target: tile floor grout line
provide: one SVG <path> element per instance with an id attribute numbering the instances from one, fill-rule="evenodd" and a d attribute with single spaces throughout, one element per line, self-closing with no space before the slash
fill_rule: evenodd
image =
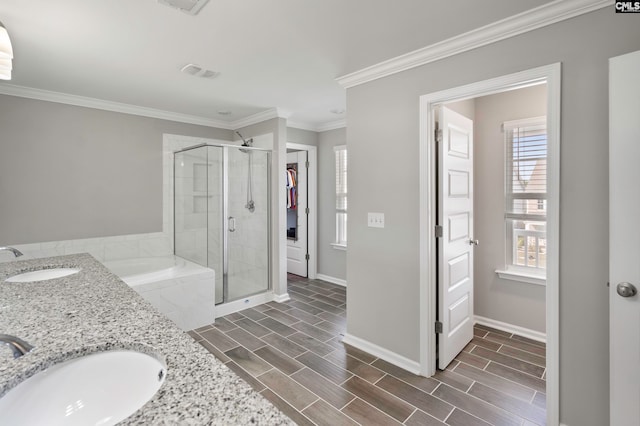
<path id="1" fill-rule="evenodd" d="M 487 358 L 476 353 L 469 352 L 469 354 L 482 358 L 488 361 L 493 361 L 498 364 L 502 365 L 531 376 L 541 379 L 544 372 L 542 372 L 541 376 L 537 376 L 515 367 L 504 364 L 498 361 Z M 499 353 L 502 355 L 511 358 L 515 360 L 532 366 L 533 367 L 538 367 L 544 370 L 546 369 L 545 367 L 512 357 L 504 354 L 505 353 Z"/>
<path id="2" fill-rule="evenodd" d="M 322 400 L 324 403 L 324 400 L 314 393 L 314 396 L 316 396 L 316 400 L 315 400 L 311 403 L 306 406 L 302 409 L 300 410 L 301 414 L 305 409 L 309 408 L 309 407 L 317 402 Z"/>
<path id="3" fill-rule="evenodd" d="M 545 380 L 541 378 L 544 374 L 544 370 L 541 376 L 537 376 L 514 367 L 501 363 L 501 362 L 482 357 L 481 356 L 476 354 L 472 354 L 488 360 L 504 367 L 506 367 L 516 371 L 520 373 L 525 374 L 531 377 L 531 378 L 535 378 L 541 380 Z M 527 363 L 533 366 L 540 367 L 538 366 L 533 364 Z"/>
<path id="4" fill-rule="evenodd" d="M 523 384 L 498 375 L 489 371 L 485 371 L 486 373 L 504 380 L 530 390 L 534 392 L 534 398 L 536 393 L 543 393 L 546 397 L 546 392 L 541 392 L 537 390 Z M 506 391 L 501 390 L 482 382 L 476 381 L 480 384 L 493 390 L 501 393 L 509 395 Z M 526 400 L 515 397 L 513 397 L 524 401 Z M 469 364 L 464 363 L 468 366 Z M 469 365 L 472 367 L 474 366 Z M 480 370 L 483 371 L 485 370 Z"/>
<path id="5" fill-rule="evenodd" d="M 451 410 L 447 415 L 444 420 L 441 421 L 444 423 L 446 423 L 447 419 L 450 417 L 457 407 L 456 407 L 451 404 L 449 405 L 452 405 L 452 409 Z"/>
<path id="6" fill-rule="evenodd" d="M 401 424 L 406 425 L 406 423 L 413 415 L 414 414 L 419 410 L 418 408 L 412 405 L 414 408 L 414 409 L 410 415 L 402 422 L 401 423 Z"/>

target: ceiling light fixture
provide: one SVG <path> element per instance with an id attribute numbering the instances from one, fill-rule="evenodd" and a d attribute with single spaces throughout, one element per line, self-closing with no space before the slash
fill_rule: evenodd
<path id="1" fill-rule="evenodd" d="M 13 55 L 13 51 L 10 39 L 7 31 L 3 24 L 0 21 L 0 80 L 11 80 L 12 63 Z"/>
<path id="2" fill-rule="evenodd" d="M 174 8 L 191 15 L 196 15 L 206 4 L 210 0 L 158 0 L 158 3 L 166 5 Z"/>

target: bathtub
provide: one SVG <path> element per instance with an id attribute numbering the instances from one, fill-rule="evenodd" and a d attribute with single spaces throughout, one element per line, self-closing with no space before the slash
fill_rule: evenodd
<path id="1" fill-rule="evenodd" d="M 162 257 L 134 258 L 109 261 L 103 262 L 105 266 L 161 312 L 168 317 L 181 328 L 186 331 L 201 327 L 213 323 L 215 318 L 214 312 L 215 306 L 215 273 L 212 269 L 201 266 L 177 256 Z"/>

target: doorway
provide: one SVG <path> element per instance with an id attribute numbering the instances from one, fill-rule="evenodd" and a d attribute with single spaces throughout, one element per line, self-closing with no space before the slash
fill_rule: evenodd
<path id="1" fill-rule="evenodd" d="M 316 248 L 317 234 L 317 147 L 308 145 L 291 143 L 287 143 L 286 179 L 287 185 L 286 209 L 287 213 L 286 219 L 287 267 L 287 272 L 303 277 L 315 279 L 317 274 L 317 252 Z"/>
<path id="2" fill-rule="evenodd" d="M 546 263 L 546 284 L 544 291 L 546 306 L 545 316 L 547 343 L 546 355 L 547 363 L 547 418 L 549 424 L 557 424 L 559 419 L 558 404 L 559 383 L 558 378 L 559 355 L 558 340 L 558 299 L 559 181 L 560 64 L 555 64 L 422 96 L 420 111 L 420 258 L 422 259 L 420 273 L 420 355 L 421 373 L 426 376 L 435 375 L 437 363 L 436 349 L 444 334 L 437 334 L 441 319 L 446 316 L 451 317 L 452 310 L 443 311 L 444 305 L 437 306 L 444 290 L 439 290 L 439 281 L 442 277 L 443 270 L 451 270 L 449 265 L 441 267 L 438 258 L 440 243 L 436 237 L 443 218 L 441 200 L 437 195 L 442 173 L 435 173 L 439 166 L 436 136 L 436 124 L 437 112 L 444 105 L 451 103 L 513 90 L 543 83 L 547 83 L 547 108 L 546 115 L 547 137 L 547 194 L 542 204 L 546 211 L 546 239 L 544 243 L 544 259 Z M 468 322 L 465 327 L 474 326 L 473 305 L 467 298 L 470 309 L 465 312 Z M 471 227 L 467 221 L 465 238 L 475 246 Z M 461 320 L 456 326 L 463 326 L 464 316 L 458 313 L 455 319 Z M 456 329 L 445 330 L 445 339 Z M 445 178 L 450 181 L 451 175 Z"/>

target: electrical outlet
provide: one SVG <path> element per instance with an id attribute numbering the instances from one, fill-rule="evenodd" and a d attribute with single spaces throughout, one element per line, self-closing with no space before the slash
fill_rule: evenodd
<path id="1" fill-rule="evenodd" d="M 371 227 L 380 228 L 384 228 L 384 213 L 370 213 L 372 212 L 368 213 L 368 226 Z"/>

